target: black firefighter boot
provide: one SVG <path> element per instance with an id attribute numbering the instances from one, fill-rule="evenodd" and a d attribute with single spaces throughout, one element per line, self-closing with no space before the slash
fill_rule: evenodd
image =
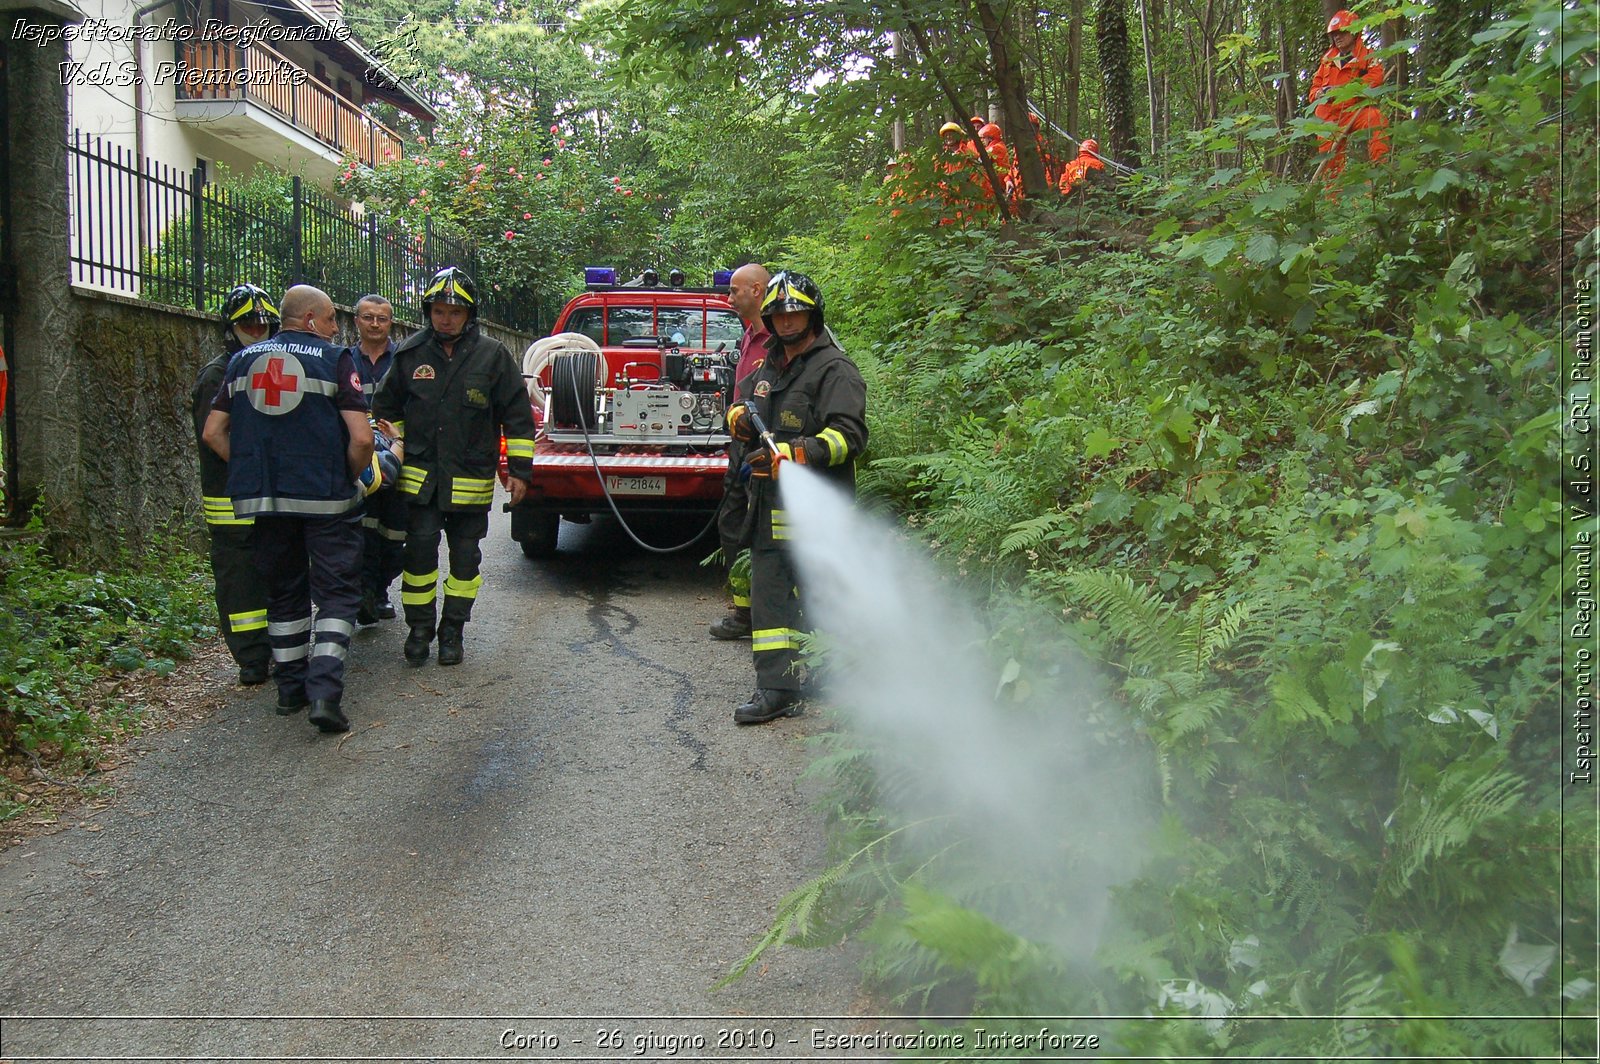
<path id="1" fill-rule="evenodd" d="M 804 708 L 800 691 L 758 688 L 750 700 L 737 708 L 734 715 L 735 723 L 743 725 L 765 723 L 784 717 L 800 716 Z"/>
<path id="2" fill-rule="evenodd" d="M 378 623 L 379 616 L 376 591 L 372 587 L 368 587 L 363 590 L 356 617 L 356 623 L 361 626 L 369 626 Z"/>
<path id="3" fill-rule="evenodd" d="M 435 624 L 431 612 L 426 619 L 407 617 L 410 628 L 403 649 L 404 658 L 408 665 L 420 666 L 426 663 L 430 655 L 430 647 L 435 635 Z"/>
<path id="4" fill-rule="evenodd" d="M 464 655 L 463 638 L 463 628 L 471 616 L 472 600 L 462 596 L 446 594 L 440 614 L 438 633 L 439 648 L 438 663 L 442 666 L 451 666 L 461 664 Z"/>
<path id="5" fill-rule="evenodd" d="M 452 666 L 462 663 L 464 654 L 463 639 L 464 622 L 446 617 L 440 621 L 438 632 L 438 665 L 443 666 Z"/>
<path id="6" fill-rule="evenodd" d="M 728 613 L 709 626 L 709 633 L 712 638 L 726 641 L 746 639 L 750 638 L 752 631 L 750 606 L 733 606 Z"/>
<path id="7" fill-rule="evenodd" d="M 311 702 L 308 720 L 324 733 L 342 733 L 350 730 L 350 725 L 341 708 L 339 698 L 319 699 Z"/>

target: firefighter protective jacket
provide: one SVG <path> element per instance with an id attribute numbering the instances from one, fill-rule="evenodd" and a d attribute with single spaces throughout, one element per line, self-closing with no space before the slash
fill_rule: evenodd
<path id="1" fill-rule="evenodd" d="M 447 356 L 431 328 L 421 329 L 395 351 L 394 361 L 373 398 L 373 416 L 393 422 L 406 443 L 399 488 L 410 501 L 444 510 L 487 510 L 492 502 L 502 428 L 505 435 L 510 476 L 531 481 L 535 429 L 531 409 L 520 370 L 505 345 L 482 334 L 473 321 L 454 346 L 454 356 Z"/>
<path id="2" fill-rule="evenodd" d="M 364 498 L 348 469 L 348 433 L 340 410 L 361 407 L 359 375 L 343 349 L 307 332 L 286 331 L 234 354 L 215 408 L 229 413 L 230 460 L 226 487 L 237 515 L 282 514 L 329 517 L 361 510 Z"/>
<path id="3" fill-rule="evenodd" d="M 191 397 L 191 410 L 199 456 L 200 481 L 204 517 L 207 525 L 251 525 L 254 518 L 235 514 L 227 489 L 228 464 L 202 440 L 203 429 L 218 391 L 225 377 L 232 352 L 226 352 L 209 361 L 198 374 Z"/>
<path id="4" fill-rule="evenodd" d="M 785 365 L 781 342 L 773 336 L 765 363 L 755 372 L 750 402 L 778 442 L 806 447 L 806 464 L 833 482 L 854 493 L 856 461 L 867 445 L 868 430 L 865 418 L 866 387 L 857 367 L 835 343 L 830 331 L 825 328 L 804 352 Z"/>

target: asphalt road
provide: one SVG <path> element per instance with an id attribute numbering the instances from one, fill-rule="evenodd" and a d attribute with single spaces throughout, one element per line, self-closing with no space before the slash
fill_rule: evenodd
<path id="1" fill-rule="evenodd" d="M 405 667 L 400 621 L 358 633 L 347 673 L 348 737 L 322 736 L 300 716 L 277 718 L 272 688 L 234 689 L 220 714 L 139 740 L 150 752 L 116 774 L 117 800 L 92 825 L 33 840 L 0 853 L 0 1060 L 77 1059 L 680 1059 L 736 1055 L 765 1060 L 811 1055 L 810 1029 L 849 1030 L 848 1020 L 764 1019 L 844 1016 L 860 1009 L 856 970 L 848 949 L 776 951 L 734 986 L 710 989 L 767 929 L 780 899 L 823 868 L 823 828 L 799 775 L 808 760 L 803 738 L 825 726 L 815 714 L 748 729 L 732 725 L 732 708 L 754 685 L 747 645 L 710 641 L 704 627 L 724 609 L 715 573 L 696 564 L 709 546 L 662 558 L 634 548 L 612 521 L 563 526 L 562 554 L 547 563 L 525 561 L 498 511 L 485 546 L 484 583 L 461 667 Z M 658 540 L 681 538 L 683 528 L 652 527 Z"/>

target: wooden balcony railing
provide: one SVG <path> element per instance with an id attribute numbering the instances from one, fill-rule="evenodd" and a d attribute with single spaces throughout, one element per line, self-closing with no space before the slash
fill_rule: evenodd
<path id="1" fill-rule="evenodd" d="M 266 44 L 255 40 L 244 50 L 229 41 L 188 41 L 179 44 L 181 66 L 174 83 L 178 100 L 246 100 L 264 106 L 301 131 L 343 154 L 350 154 L 371 167 L 387 158 L 400 159 L 403 153 L 401 137 L 360 110 L 356 105 Z"/>

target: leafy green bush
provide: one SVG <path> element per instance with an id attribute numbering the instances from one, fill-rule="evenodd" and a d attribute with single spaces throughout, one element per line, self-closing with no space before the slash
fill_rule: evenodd
<path id="1" fill-rule="evenodd" d="M 0 745 L 3 761 L 64 762 L 69 769 L 91 763 L 97 744 L 136 724 L 136 709 L 97 694 L 96 684 L 107 676 L 147 669 L 164 676 L 178 659 L 187 658 L 192 641 L 215 633 L 206 562 L 175 541 L 110 570 L 82 573 L 59 567 L 35 538 L 0 541 Z M 11 780 L 0 777 L 0 817 L 18 812 Z"/>

